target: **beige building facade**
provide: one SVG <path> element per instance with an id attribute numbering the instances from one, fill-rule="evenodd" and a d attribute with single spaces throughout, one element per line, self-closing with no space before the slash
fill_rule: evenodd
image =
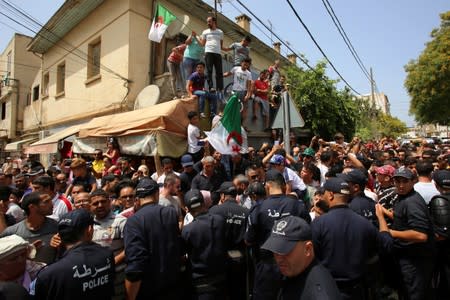
<path id="1" fill-rule="evenodd" d="M 175 15 L 186 24 L 180 24 L 178 35 L 164 38 L 160 44 L 151 42 L 147 38 L 156 1 L 134 0 L 93 0 L 76 1 L 68 0 L 62 6 L 33 39 L 27 49 L 41 57 L 41 70 L 37 73 L 29 91 L 39 90 L 39 97 L 24 107 L 23 124 L 24 132 L 40 132 L 53 133 L 67 126 L 88 121 L 93 117 L 131 110 L 137 95 L 147 85 L 156 83 L 160 86 L 162 99 L 168 88 L 168 73 L 165 61 L 176 40 L 189 35 L 193 30 L 200 33 L 206 28 L 206 18 L 210 15 L 211 7 L 199 0 L 180 1 L 176 0 L 158 1 Z M 251 54 L 254 73 L 267 67 L 280 55 L 271 48 L 252 36 Z M 219 14 L 218 19 L 218 27 L 224 31 L 224 46 L 239 41 L 248 33 L 240 25 Z M 289 63 L 287 59 L 280 57 L 284 63 Z M 229 54 L 224 54 L 225 59 L 230 58 Z"/>
<path id="2" fill-rule="evenodd" d="M 21 34 L 16 33 L 3 51 L 0 56 L 0 79 L 1 77 L 0 88 L 1 118 L 0 123 L 0 146 L 2 150 L 9 142 L 21 137 L 24 133 L 24 108 L 33 100 L 32 95 L 32 83 L 35 77 L 39 72 L 40 68 L 40 61 L 39 57 L 30 52 L 26 51 L 27 46 L 32 38 Z"/>

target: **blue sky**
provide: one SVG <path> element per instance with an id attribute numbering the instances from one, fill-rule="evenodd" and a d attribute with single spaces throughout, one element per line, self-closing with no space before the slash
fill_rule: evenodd
<path id="1" fill-rule="evenodd" d="M 438 27 L 440 23 L 439 14 L 450 9 L 450 2 L 446 0 L 384 0 L 372 1 L 350 0 L 329 0 L 329 1 L 356 50 L 367 68 L 373 67 L 374 78 L 380 92 L 384 92 L 389 98 L 391 105 L 391 113 L 404 121 L 410 126 L 414 123 L 413 118 L 408 115 L 409 99 L 403 84 L 406 74 L 403 67 L 408 61 L 417 57 L 430 39 L 429 35 L 432 29 Z M 354 89 L 363 94 L 370 93 L 370 85 L 343 42 L 320 0 L 290 0 L 326 54 L 338 70 Z M 305 55 L 312 65 L 323 58 L 295 17 L 285 0 L 240 0 L 263 21 L 269 20 L 273 25 L 273 31 L 289 42 L 294 50 Z M 44 24 L 64 1 L 60 0 L 8 0 L 26 11 Z M 0 52 L 4 49 L 15 31 L 29 35 L 33 34 L 0 14 Z M 232 19 L 241 13 L 236 8 L 245 11 L 235 0 L 222 0 L 222 12 Z M 251 32 L 269 44 L 270 40 L 256 27 L 263 28 L 257 21 L 253 19 Z M 338 78 L 337 74 L 329 68 L 328 75 L 333 78 Z M 206 0 L 208 4 L 213 4 L 214 0 Z"/>

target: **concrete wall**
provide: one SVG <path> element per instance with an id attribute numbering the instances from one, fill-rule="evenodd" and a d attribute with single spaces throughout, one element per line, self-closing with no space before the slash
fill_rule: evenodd
<path id="1" fill-rule="evenodd" d="M 21 135 L 23 128 L 23 113 L 25 104 L 34 79 L 40 68 L 40 59 L 32 53 L 27 51 L 26 48 L 31 39 L 30 37 L 19 34 L 15 34 L 11 41 L 0 56 L 2 63 L 2 70 L 7 70 L 7 56 L 10 51 L 12 53 L 11 68 L 11 73 L 8 77 L 17 81 L 10 81 L 10 87 L 4 87 L 2 91 L 2 102 L 6 102 L 6 116 L 5 120 L 0 120 L 0 128 L 5 130 L 0 131 L 0 135 L 7 135 L 8 138 L 15 139 L 17 135 Z M 11 92 L 3 100 L 4 92 Z"/>

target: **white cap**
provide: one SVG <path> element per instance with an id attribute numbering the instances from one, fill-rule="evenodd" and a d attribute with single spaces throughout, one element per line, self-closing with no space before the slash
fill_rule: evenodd
<path id="1" fill-rule="evenodd" d="M 27 241 L 25 240 L 21 237 L 17 235 L 12 235 L 1 238 L 0 239 L 0 260 L 4 259 L 5 258 L 14 253 L 19 252 L 25 249 L 29 249 L 31 250 L 29 255 L 27 256 L 30 258 L 34 258 L 36 252 L 34 246 Z"/>

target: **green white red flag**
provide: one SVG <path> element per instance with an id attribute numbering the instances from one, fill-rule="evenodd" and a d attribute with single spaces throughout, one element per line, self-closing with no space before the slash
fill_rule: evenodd
<path id="1" fill-rule="evenodd" d="M 151 40 L 159 43 L 161 40 L 170 23 L 177 19 L 175 15 L 174 15 L 162 5 L 158 4 L 156 10 L 155 16 L 152 23 L 148 37 Z"/>
<path id="2" fill-rule="evenodd" d="M 208 138 L 208 142 L 218 151 L 223 154 L 234 154 L 239 153 L 244 145 L 244 139 L 241 127 L 241 115 L 240 110 L 241 106 L 237 96 L 233 95 L 228 101 L 224 109 L 223 115 L 220 121 L 209 132 L 205 132 Z"/>

